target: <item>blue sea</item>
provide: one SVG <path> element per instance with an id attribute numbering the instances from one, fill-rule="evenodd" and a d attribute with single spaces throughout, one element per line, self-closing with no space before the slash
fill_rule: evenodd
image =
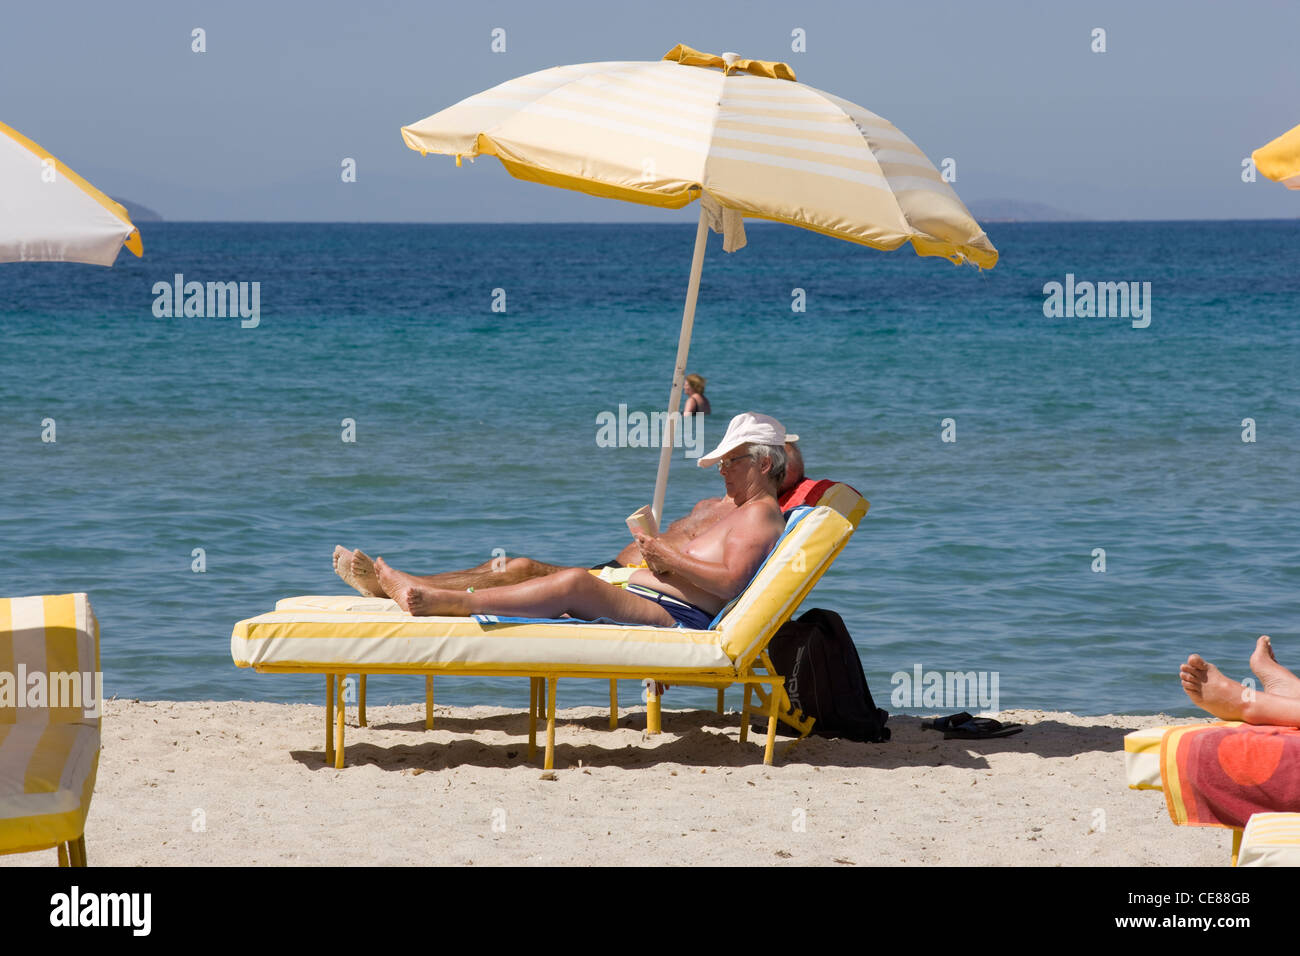
<path id="1" fill-rule="evenodd" d="M 237 670 L 228 654 L 231 625 L 293 594 L 344 592 L 329 563 L 334 544 L 354 545 L 419 574 L 481 564 L 496 551 L 585 566 L 610 558 L 627 542 L 623 517 L 652 497 L 657 449 L 596 445 L 601 412 L 663 408 L 668 396 L 695 225 L 439 225 L 144 223 L 145 258 L 122 253 L 113 269 L 51 263 L 0 266 L 0 592 L 16 595 L 87 590 L 101 622 L 106 693 L 126 698 L 321 701 L 322 679 Z M 1195 650 L 1241 678 L 1255 637 L 1269 632 L 1282 661 L 1300 665 L 1300 360 L 1300 221 L 989 225 L 1003 259 L 991 272 L 873 250 L 779 225 L 751 225 L 748 248 L 728 255 L 710 238 L 688 370 L 705 375 L 714 411 L 703 438 L 711 446 L 737 411 L 772 413 L 801 435 L 810 475 L 848 481 L 871 500 L 870 515 L 805 605 L 838 610 L 857 643 L 877 702 L 888 708 L 897 672 L 996 672 L 1001 706 L 1098 713 L 1194 713 L 1176 680 L 1179 662 Z M 156 317 L 154 285 L 180 274 L 188 281 L 259 282 L 259 326 L 244 329 L 238 317 Z M 1045 317 L 1045 283 L 1150 282 L 1150 326 L 1136 329 L 1128 317 Z M 440 681 L 438 703 L 525 706 L 525 680 L 462 678 Z M 668 488 L 668 517 L 721 490 L 721 479 L 678 452 Z M 422 681 L 392 677 L 371 682 L 371 702 L 421 700 Z M 604 683 L 561 681 L 561 705 L 606 703 Z M 676 688 L 668 706 L 712 705 L 713 692 Z"/>

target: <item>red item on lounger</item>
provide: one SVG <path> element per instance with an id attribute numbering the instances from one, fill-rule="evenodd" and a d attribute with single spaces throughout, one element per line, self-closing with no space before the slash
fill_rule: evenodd
<path id="1" fill-rule="evenodd" d="M 1300 812 L 1300 728 L 1244 725 L 1195 725 L 1170 729 L 1162 740 L 1160 760 L 1164 794 L 1172 821 L 1178 825 L 1244 827 L 1254 812 Z"/>
<path id="2" fill-rule="evenodd" d="M 778 498 L 779 507 L 784 512 L 801 505 L 815 506 L 827 489 L 836 483 L 829 480 L 815 480 L 806 478 L 788 492 Z"/>

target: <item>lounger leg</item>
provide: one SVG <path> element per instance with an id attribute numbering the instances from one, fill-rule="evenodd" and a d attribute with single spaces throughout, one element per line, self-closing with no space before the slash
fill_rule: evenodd
<path id="1" fill-rule="evenodd" d="M 69 867 L 69 857 L 67 845 L 61 842 L 57 847 L 57 852 L 58 866 L 61 867 Z"/>
<path id="2" fill-rule="evenodd" d="M 73 841 L 69 841 L 67 845 L 68 851 L 69 865 L 72 867 L 87 867 L 84 834 Z"/>
<path id="3" fill-rule="evenodd" d="M 425 691 L 425 730 L 432 730 L 434 726 L 434 697 L 433 676 L 426 676 Z"/>
<path id="4" fill-rule="evenodd" d="M 326 766 L 332 765 L 334 757 L 333 732 L 335 687 L 335 677 L 332 673 L 326 676 L 325 729 L 325 762 Z"/>
<path id="5" fill-rule="evenodd" d="M 556 687 L 557 679 L 550 676 L 547 680 L 547 738 L 544 769 L 554 769 L 555 718 L 556 708 Z"/>
<path id="6" fill-rule="evenodd" d="M 1231 866 L 1236 867 L 1238 862 L 1239 853 L 1244 830 L 1234 828 L 1231 852 Z"/>
<path id="7" fill-rule="evenodd" d="M 647 703 L 646 716 L 646 734 L 660 734 L 662 730 L 661 700 L 658 691 L 658 682 L 650 679 L 647 683 L 646 699 Z"/>
<path id="8" fill-rule="evenodd" d="M 533 677 L 530 681 L 529 722 L 529 741 L 527 758 L 530 762 L 535 759 L 538 704 L 540 679 Z"/>
<path id="9" fill-rule="evenodd" d="M 345 708 L 343 682 L 340 678 L 337 682 L 337 695 L 335 713 L 335 732 L 334 763 L 335 769 L 342 769 L 344 765 L 344 744 Z"/>
<path id="10" fill-rule="evenodd" d="M 717 714 L 724 714 L 725 702 L 725 689 L 719 688 L 717 692 Z"/>
<path id="11" fill-rule="evenodd" d="M 745 682 L 743 697 L 742 716 L 739 740 L 743 744 L 747 742 L 749 723 L 750 705 L 751 699 L 752 685 Z"/>
<path id="12" fill-rule="evenodd" d="M 363 727 L 367 726 L 366 707 L 366 686 L 367 676 L 364 674 L 359 674 L 359 700 L 358 705 L 359 709 L 358 716 L 358 720 L 359 726 Z"/>
<path id="13" fill-rule="evenodd" d="M 618 698 L 617 679 L 610 679 L 610 710 L 609 723 L 610 729 L 616 729 L 618 725 Z"/>
<path id="14" fill-rule="evenodd" d="M 768 729 L 764 757 L 764 764 L 772 766 L 773 760 L 778 708 L 778 700 L 777 689 L 775 684 L 769 697 L 770 702 L 769 709 Z"/>

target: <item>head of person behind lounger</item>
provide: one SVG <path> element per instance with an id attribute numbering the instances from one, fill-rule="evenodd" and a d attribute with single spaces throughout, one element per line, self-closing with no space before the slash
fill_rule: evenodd
<path id="1" fill-rule="evenodd" d="M 780 485 L 778 497 L 786 495 L 805 480 L 805 466 L 797 435 L 787 435 L 786 441 L 783 447 L 786 454 L 786 464 L 784 476 Z"/>

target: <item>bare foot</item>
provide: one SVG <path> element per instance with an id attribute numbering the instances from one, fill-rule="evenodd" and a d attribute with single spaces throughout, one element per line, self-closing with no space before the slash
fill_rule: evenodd
<path id="1" fill-rule="evenodd" d="M 408 614 L 415 616 L 452 616 L 467 617 L 473 613 L 469 593 L 435 588 L 428 586 L 412 576 L 391 567 L 381 557 L 374 560 L 374 567 L 380 585 L 391 599 Z"/>
<path id="2" fill-rule="evenodd" d="M 1278 663 L 1271 646 L 1271 639 L 1265 634 L 1259 638 L 1255 649 L 1250 658 L 1250 665 L 1252 670 L 1262 683 L 1264 691 L 1287 697 L 1300 698 L 1300 678 Z"/>
<path id="3" fill-rule="evenodd" d="M 360 550 L 351 551 L 341 546 L 336 546 L 333 558 L 335 572 L 347 583 L 364 596 L 381 597 L 389 596 L 381 586 L 371 559 Z"/>
<path id="4" fill-rule="evenodd" d="M 1195 705 L 1224 720 L 1243 720 L 1247 695 L 1254 692 L 1227 677 L 1216 667 L 1193 653 L 1180 669 L 1180 678 L 1185 691 Z"/>

